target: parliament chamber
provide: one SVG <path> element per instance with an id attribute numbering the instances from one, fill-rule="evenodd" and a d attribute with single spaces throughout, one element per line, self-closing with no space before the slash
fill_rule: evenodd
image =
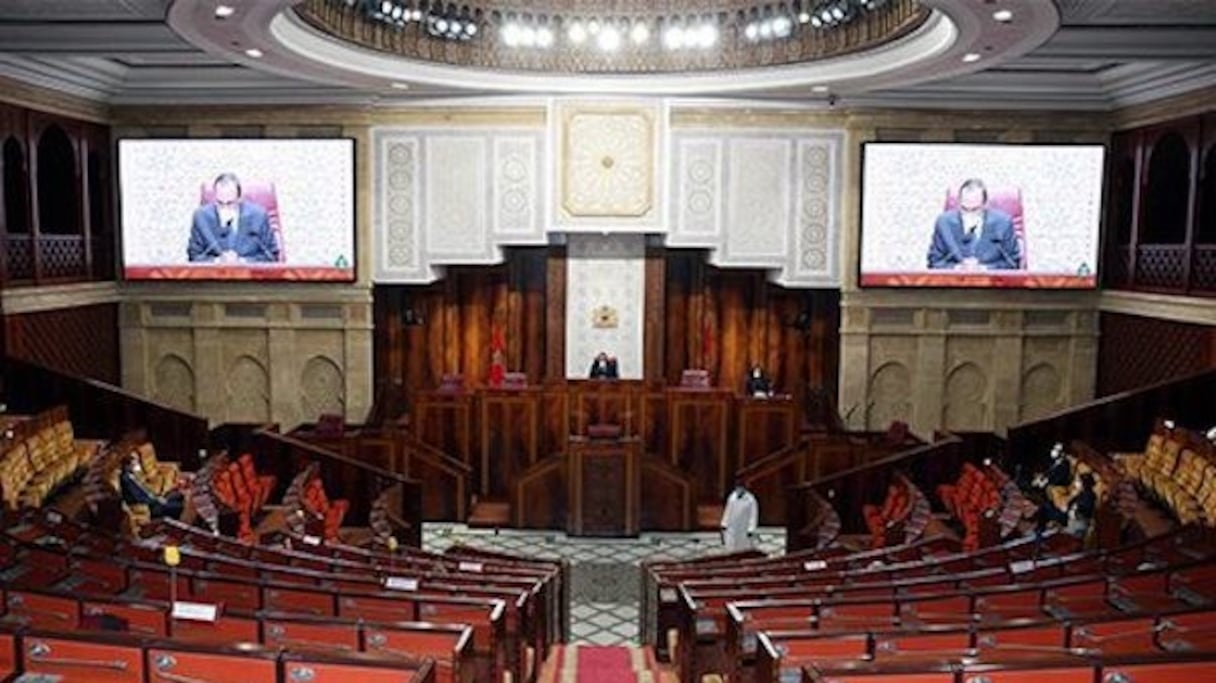
<path id="1" fill-rule="evenodd" d="M 0 681 L 82 683 L 568 683 L 1180 683 L 1216 679 L 1216 6 L 1180 0 L 819 0 L 436 2 L 424 0 L 8 0 L 0 15 Z"/>

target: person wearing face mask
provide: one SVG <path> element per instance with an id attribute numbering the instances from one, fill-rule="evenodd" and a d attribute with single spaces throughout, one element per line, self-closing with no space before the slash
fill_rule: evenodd
<path id="1" fill-rule="evenodd" d="M 928 268 L 933 269 L 978 270 L 1007 270 L 1020 268 L 1020 251 L 1011 216 L 1005 212 L 987 205 L 989 192 L 981 179 L 972 178 L 963 182 L 959 189 L 957 208 L 945 211 L 937 219 L 931 244 L 928 251 Z"/>
<path id="2" fill-rule="evenodd" d="M 169 517 L 175 519 L 180 518 L 185 506 L 183 493 L 179 490 L 174 490 L 163 496 L 159 495 L 152 491 L 145 481 L 138 453 L 132 452 L 124 463 L 120 477 L 121 498 L 129 505 L 147 505 L 152 518 Z"/>
<path id="3" fill-rule="evenodd" d="M 727 552 L 736 552 L 753 549 L 758 525 L 759 504 L 756 498 L 745 486 L 741 479 L 736 478 L 734 490 L 728 495 L 720 525 L 723 542 Z"/>

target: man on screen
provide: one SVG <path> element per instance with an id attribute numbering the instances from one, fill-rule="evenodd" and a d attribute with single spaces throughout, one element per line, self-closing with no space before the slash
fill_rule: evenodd
<path id="1" fill-rule="evenodd" d="M 222 173 L 213 181 L 214 199 L 195 210 L 187 250 L 188 260 L 192 262 L 229 264 L 278 261 L 278 246 L 271 228 L 266 210 L 255 202 L 242 200 L 240 181 L 234 173 Z"/>
<path id="2" fill-rule="evenodd" d="M 965 181 L 959 189 L 957 208 L 945 211 L 936 220 L 933 237 L 928 253 L 928 268 L 933 269 L 984 270 L 1018 269 L 1020 265 L 1019 247 L 1011 216 L 1003 211 L 987 206 L 988 196 L 987 189 L 982 180 L 973 178 Z"/>

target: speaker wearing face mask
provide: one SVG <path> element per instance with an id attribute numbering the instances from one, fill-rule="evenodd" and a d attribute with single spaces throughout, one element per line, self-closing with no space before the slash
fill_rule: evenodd
<path id="1" fill-rule="evenodd" d="M 959 189 L 957 207 L 944 212 L 937 218 L 927 260 L 929 269 L 986 270 L 1018 269 L 1020 265 L 1020 250 L 1011 215 L 988 205 L 988 190 L 981 179 L 972 178 L 963 182 Z"/>

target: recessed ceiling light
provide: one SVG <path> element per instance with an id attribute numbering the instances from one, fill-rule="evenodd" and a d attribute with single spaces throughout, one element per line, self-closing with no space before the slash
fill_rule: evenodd
<path id="1" fill-rule="evenodd" d="M 233 15 L 236 11 L 234 7 L 226 4 L 220 4 L 215 7 L 214 16 L 218 19 L 224 19 Z"/>
<path id="2" fill-rule="evenodd" d="M 260 49 L 254 48 L 250 48 L 245 50 L 245 54 L 249 57 L 257 59 L 263 57 L 263 53 Z"/>
<path id="3" fill-rule="evenodd" d="M 816 85 L 811 88 L 812 92 L 819 93 L 825 93 L 829 91 L 829 87 L 825 85 Z"/>
<path id="4" fill-rule="evenodd" d="M 992 16 L 995 21 L 1005 23 L 1012 21 L 1013 17 L 1013 11 L 1006 9 L 994 11 Z"/>
<path id="5" fill-rule="evenodd" d="M 965 63 L 972 63 L 977 61 L 981 59 L 981 55 L 978 53 L 971 52 L 973 53 L 968 53 L 962 58 Z"/>
<path id="6" fill-rule="evenodd" d="M 392 88 L 400 90 L 407 90 L 411 87 L 408 83 L 400 82 L 392 82 L 390 85 Z"/>

